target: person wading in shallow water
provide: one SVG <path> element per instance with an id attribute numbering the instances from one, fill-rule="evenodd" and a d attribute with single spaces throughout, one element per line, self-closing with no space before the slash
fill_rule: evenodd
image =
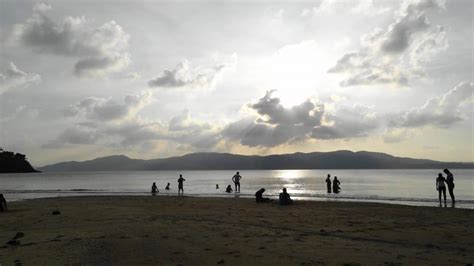
<path id="1" fill-rule="evenodd" d="M 340 187 L 340 182 L 337 178 L 337 176 L 335 176 L 333 182 L 333 193 L 339 193 L 341 188 Z"/>
<path id="2" fill-rule="evenodd" d="M 325 181 L 327 185 L 327 193 L 331 193 L 331 183 L 330 174 L 328 174 L 326 179 Z"/>
<path id="3" fill-rule="evenodd" d="M 183 182 L 186 180 L 182 177 L 181 173 L 180 176 L 178 180 L 178 195 L 180 195 L 180 192 L 182 196 L 184 193 Z"/>
<path id="4" fill-rule="evenodd" d="M 239 173 L 240 172 L 236 172 L 236 173 L 232 178 L 233 183 L 234 181 L 235 188 L 235 192 L 239 192 L 240 194 L 240 181 L 242 178 Z"/>
<path id="5" fill-rule="evenodd" d="M 158 191 L 158 189 L 155 182 L 153 182 L 151 190 L 152 195 L 155 195 Z"/>
<path id="6" fill-rule="evenodd" d="M 454 177 L 452 173 L 447 169 L 444 169 L 443 172 L 447 175 L 446 180 L 446 184 L 448 185 L 448 189 L 452 202 L 453 206 L 455 203 L 454 188 L 455 186 L 454 181 Z"/>

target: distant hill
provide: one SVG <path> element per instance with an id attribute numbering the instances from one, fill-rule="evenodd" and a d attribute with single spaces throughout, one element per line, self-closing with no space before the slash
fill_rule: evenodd
<path id="1" fill-rule="evenodd" d="M 81 162 L 74 161 L 57 163 L 38 168 L 42 171 L 48 172 L 69 171 L 137 171 L 142 170 L 146 171 L 157 170 L 242 170 L 261 169 L 265 170 L 278 169 L 432 169 L 455 168 L 465 168 L 474 169 L 474 163 L 444 162 L 422 159 L 403 158 L 381 153 L 362 151 L 356 152 L 341 150 L 342 151 L 285 154 L 262 156 L 251 156 L 222 153 L 195 153 L 177 157 L 147 160 L 133 159 L 123 155 L 109 156 Z"/>
<path id="2" fill-rule="evenodd" d="M 39 171 L 35 170 L 27 160 L 25 155 L 19 153 L 15 153 L 10 151 L 4 151 L 0 148 L 0 173 L 26 173 L 37 172 Z"/>

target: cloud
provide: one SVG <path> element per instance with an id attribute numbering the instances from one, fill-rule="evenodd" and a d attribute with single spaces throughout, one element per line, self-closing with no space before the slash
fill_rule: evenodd
<path id="1" fill-rule="evenodd" d="M 68 117 L 81 117 L 90 120 L 107 121 L 125 119 L 133 116 L 152 101 L 152 93 L 149 91 L 145 91 L 138 95 L 129 95 L 124 98 L 123 103 L 118 103 L 111 99 L 91 97 L 85 99 L 71 106 L 64 110 L 64 115 Z"/>
<path id="2" fill-rule="evenodd" d="M 90 97 L 70 106 L 64 112 L 64 116 L 73 118 L 74 126 L 66 129 L 55 139 L 43 146 L 47 148 L 53 148 L 70 145 L 93 144 L 101 144 L 107 146 L 117 147 L 150 146 L 153 141 L 168 140 L 183 145 L 188 145 L 200 149 L 205 149 L 214 147 L 221 140 L 219 128 L 208 123 L 204 123 L 193 119 L 187 109 L 180 114 L 171 118 L 167 125 L 159 121 L 144 119 L 138 113 L 152 102 L 152 93 L 148 90 L 136 95 L 125 96 L 123 102 L 119 103 L 109 98 L 102 98 Z"/>
<path id="3" fill-rule="evenodd" d="M 253 147 L 274 147 L 279 145 L 309 139 L 307 138 L 320 139 L 330 139 L 360 137 L 367 136 L 370 131 L 378 127 L 377 118 L 371 108 L 360 105 L 356 105 L 349 107 L 342 105 L 333 111 L 328 111 L 325 104 L 317 102 L 313 99 L 307 99 L 302 103 L 289 108 L 284 107 L 280 102 L 280 99 L 272 96 L 273 91 L 268 91 L 265 96 L 255 103 L 246 105 L 248 108 L 256 113 L 256 117 L 248 117 L 229 124 L 222 132 L 223 137 L 234 141 L 238 141 L 243 145 Z"/>
<path id="4" fill-rule="evenodd" d="M 0 72 L 0 94 L 10 89 L 21 88 L 27 87 L 33 84 L 37 84 L 41 82 L 41 78 L 40 75 L 33 73 L 27 73 L 21 70 L 11 61 L 7 68 L 2 72 Z"/>
<path id="5" fill-rule="evenodd" d="M 189 62 L 186 60 L 177 65 L 175 69 L 169 70 L 164 70 L 162 74 L 158 77 L 149 81 L 148 83 L 149 87 L 172 88 L 180 88 L 184 87 L 195 88 L 207 88 L 212 87 L 217 77 L 228 65 L 226 63 L 213 66 L 209 68 L 190 68 Z"/>
<path id="6" fill-rule="evenodd" d="M 427 126 L 433 126 L 441 128 L 448 128 L 465 119 L 467 115 L 472 114 L 472 110 L 474 98 L 474 83 L 470 82 L 462 82 L 450 90 L 440 97 L 434 97 L 430 99 L 423 105 L 403 113 L 390 121 L 390 127 L 413 128 Z"/>
<path id="7" fill-rule="evenodd" d="M 333 113 L 329 113 L 325 115 L 325 124 L 314 128 L 311 133 L 311 137 L 317 139 L 330 139 L 349 138 L 364 137 L 368 136 L 370 132 L 378 128 L 380 125 L 378 118 L 372 108 L 364 105 L 356 104 L 352 106 L 345 106 L 343 105 L 337 108 Z"/>
<path id="8" fill-rule="evenodd" d="M 65 17 L 62 22 L 57 22 L 48 16 L 48 12 L 52 7 L 41 3 L 34 6 L 32 15 L 25 23 L 16 25 L 14 34 L 17 41 L 23 45 L 30 48 L 39 53 L 51 54 L 72 57 L 78 61 L 75 63 L 73 72 L 76 76 L 83 77 L 101 77 L 109 73 L 120 71 L 126 67 L 130 61 L 129 55 L 125 50 L 128 46 L 129 36 L 122 27 L 112 20 L 98 27 L 94 27 L 85 17 Z"/>
<path id="9" fill-rule="evenodd" d="M 341 86 L 373 85 L 378 84 L 390 84 L 396 86 L 406 86 L 411 78 L 424 76 L 423 63 L 430 61 L 433 56 L 448 47 L 445 30 L 439 26 L 433 26 L 427 18 L 428 12 L 435 10 L 443 10 L 444 2 L 431 0 L 431 1 L 405 2 L 402 7 L 394 22 L 390 24 L 386 30 L 376 29 L 361 37 L 361 49 L 344 54 L 328 72 L 345 74 L 345 79 L 341 82 Z"/>

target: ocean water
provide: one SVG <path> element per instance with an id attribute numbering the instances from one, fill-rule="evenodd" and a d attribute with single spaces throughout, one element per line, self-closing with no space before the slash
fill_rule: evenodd
<path id="1" fill-rule="evenodd" d="M 438 193 L 435 188 L 435 180 L 439 171 L 431 169 L 415 170 L 340 170 L 329 169 L 325 170 L 241 170 L 241 194 L 229 194 L 224 191 L 228 184 L 233 184 L 231 179 L 235 171 L 148 171 L 126 172 L 74 172 L 52 173 L 16 174 L 0 174 L 0 193 L 5 194 L 6 200 L 11 201 L 47 197 L 90 195 L 149 195 L 152 183 L 156 182 L 160 191 L 158 195 L 177 195 L 177 180 L 180 173 L 186 180 L 184 184 L 185 195 L 196 196 L 227 197 L 254 197 L 254 193 L 262 187 L 266 189 L 265 196 L 275 199 L 282 188 L 286 187 L 292 198 L 299 199 L 322 201 L 361 201 L 426 206 L 438 206 Z M 474 208 L 474 170 L 461 170 L 453 169 L 455 184 L 456 208 Z M 341 183 L 342 192 L 338 194 L 327 194 L 325 179 L 328 172 L 332 177 L 337 176 Z M 171 183 L 169 191 L 163 190 L 168 182 Z M 219 183 L 219 189 L 214 188 Z M 448 193 L 448 207 L 450 202 Z"/>

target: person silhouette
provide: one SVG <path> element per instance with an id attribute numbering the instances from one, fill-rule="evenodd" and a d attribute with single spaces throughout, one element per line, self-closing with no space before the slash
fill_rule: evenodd
<path id="1" fill-rule="evenodd" d="M 331 183 L 330 174 L 328 174 L 326 179 L 325 181 L 327 185 L 327 193 L 331 193 Z"/>
<path id="2" fill-rule="evenodd" d="M 216 189 L 219 189 L 219 185 L 217 183 L 216 185 Z"/>
<path id="3" fill-rule="evenodd" d="M 283 188 L 282 193 L 279 194 L 279 204 L 282 205 L 289 205 L 293 203 L 293 201 L 288 193 L 286 188 Z"/>
<path id="4" fill-rule="evenodd" d="M 167 183 L 167 187 L 166 185 L 165 190 L 170 190 L 170 183 Z"/>
<path id="5" fill-rule="evenodd" d="M 335 176 L 333 182 L 333 192 L 335 193 L 339 193 L 340 191 L 340 182 L 337 178 L 337 176 Z"/>
<path id="6" fill-rule="evenodd" d="M 7 205 L 6 199 L 5 199 L 3 194 L 0 194 L 0 212 L 6 212 L 8 210 Z"/>
<path id="7" fill-rule="evenodd" d="M 233 192 L 231 185 L 229 184 L 226 188 L 226 192 L 229 193 Z"/>
<path id="8" fill-rule="evenodd" d="M 446 180 L 442 174 L 443 173 L 439 173 L 437 178 L 436 179 L 436 188 L 439 194 L 439 199 L 440 207 L 442 202 L 441 203 L 442 193 L 444 198 L 444 203 L 446 206 L 446 185 L 445 187 Z"/>
<path id="9" fill-rule="evenodd" d="M 151 189 L 151 191 L 152 195 L 156 195 L 157 192 L 159 192 L 155 182 L 153 182 Z"/>
<path id="10" fill-rule="evenodd" d="M 233 183 L 234 181 L 235 188 L 235 192 L 239 192 L 240 194 L 240 181 L 242 178 L 239 173 L 240 172 L 236 172 L 236 173 L 232 178 Z"/>
<path id="11" fill-rule="evenodd" d="M 179 177 L 180 176 L 178 180 L 178 195 L 180 195 L 180 191 L 182 196 L 184 193 L 183 182 L 186 181 L 182 176 L 180 173 Z"/>
<path id="12" fill-rule="evenodd" d="M 266 189 L 262 188 L 255 193 L 256 201 L 258 203 L 262 203 L 270 201 L 270 199 L 268 198 L 263 198 L 263 193 L 266 191 L 264 190 Z"/>
<path id="13" fill-rule="evenodd" d="M 446 184 L 448 185 L 448 189 L 452 202 L 453 206 L 455 204 L 454 187 L 455 187 L 453 174 L 447 169 L 444 169 L 443 172 L 447 175 L 446 180 Z"/>

